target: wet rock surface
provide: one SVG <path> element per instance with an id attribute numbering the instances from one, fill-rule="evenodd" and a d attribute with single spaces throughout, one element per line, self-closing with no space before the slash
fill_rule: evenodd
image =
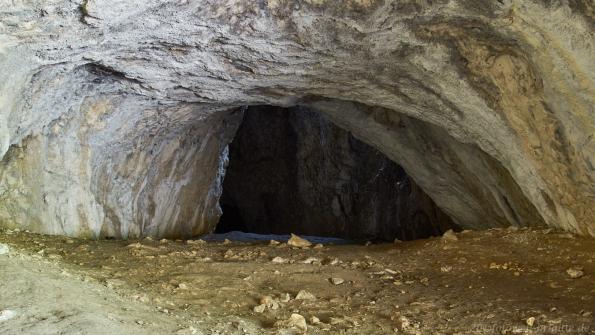
<path id="1" fill-rule="evenodd" d="M 334 125 L 319 113 L 303 107 L 287 109 L 263 106 L 247 108 L 243 121 L 229 148 L 229 162 L 223 184 L 221 203 L 223 214 L 217 228 L 218 233 L 234 230 L 267 234 L 285 234 L 293 232 L 317 236 L 331 236 L 363 240 L 370 239 L 392 240 L 396 237 L 405 240 L 436 235 L 456 226 L 400 167 L 378 151 L 356 139 L 348 132 Z M 301 246 L 300 241 L 296 239 L 294 246 Z"/>

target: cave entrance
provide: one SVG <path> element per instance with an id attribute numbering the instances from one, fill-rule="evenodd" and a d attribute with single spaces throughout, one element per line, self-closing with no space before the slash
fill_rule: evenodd
<path id="1" fill-rule="evenodd" d="M 391 241 L 395 239 L 408 240 L 442 234 L 446 230 L 454 227 L 453 223 L 414 182 L 401 167 L 373 148 L 355 138 L 348 132 L 334 125 L 319 113 L 303 107 L 284 108 L 271 106 L 252 106 L 245 111 L 244 118 L 229 148 L 229 163 L 223 185 L 223 191 L 220 202 L 223 213 L 215 232 L 224 233 L 235 231 L 260 234 L 294 234 L 361 240 Z"/>

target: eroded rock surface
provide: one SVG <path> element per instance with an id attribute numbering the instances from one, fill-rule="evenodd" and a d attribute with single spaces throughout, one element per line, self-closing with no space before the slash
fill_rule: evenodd
<path id="1" fill-rule="evenodd" d="M 595 236 L 595 156 L 594 13 L 591 1 L 421 1 L 411 0 L 291 1 L 203 0 L 126 2 L 113 0 L 5 0 L 0 2 L 0 129 L 0 220 L 3 226 L 17 226 L 41 232 L 85 236 L 185 236 L 212 231 L 220 212 L 218 205 L 227 143 L 231 140 L 240 117 L 238 107 L 248 105 L 310 106 L 397 162 L 456 223 L 467 228 L 544 224 Z"/>

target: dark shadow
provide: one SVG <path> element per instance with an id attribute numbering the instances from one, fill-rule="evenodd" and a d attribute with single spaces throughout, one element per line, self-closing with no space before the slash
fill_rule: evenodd
<path id="1" fill-rule="evenodd" d="M 301 107 L 287 108 L 268 106 L 255 106 L 247 109 L 242 123 L 229 149 L 229 163 L 223 186 L 223 192 L 220 202 L 223 214 L 216 229 L 217 234 L 235 231 L 263 234 L 286 234 L 291 233 L 362 240 L 378 240 L 391 241 L 395 238 L 406 240 L 438 235 L 451 228 L 456 228 L 454 224 L 414 182 L 401 167 L 370 146 L 356 139 L 348 132 L 332 124 L 318 113 Z"/>

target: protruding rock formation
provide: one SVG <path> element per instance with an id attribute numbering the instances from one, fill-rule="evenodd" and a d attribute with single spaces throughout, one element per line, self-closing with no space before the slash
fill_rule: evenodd
<path id="1" fill-rule="evenodd" d="M 0 3 L 0 166 L 0 224 L 56 234 L 95 236 L 186 236 L 212 231 L 220 213 L 218 204 L 228 142 L 232 139 L 241 118 L 242 105 L 308 106 L 401 165 L 446 214 L 464 228 L 545 224 L 583 234 L 595 235 L 595 103 L 595 21 L 592 1 L 478 0 L 419 1 L 415 0 L 285 1 L 224 0 L 142 1 L 96 0 L 15 1 Z"/>

